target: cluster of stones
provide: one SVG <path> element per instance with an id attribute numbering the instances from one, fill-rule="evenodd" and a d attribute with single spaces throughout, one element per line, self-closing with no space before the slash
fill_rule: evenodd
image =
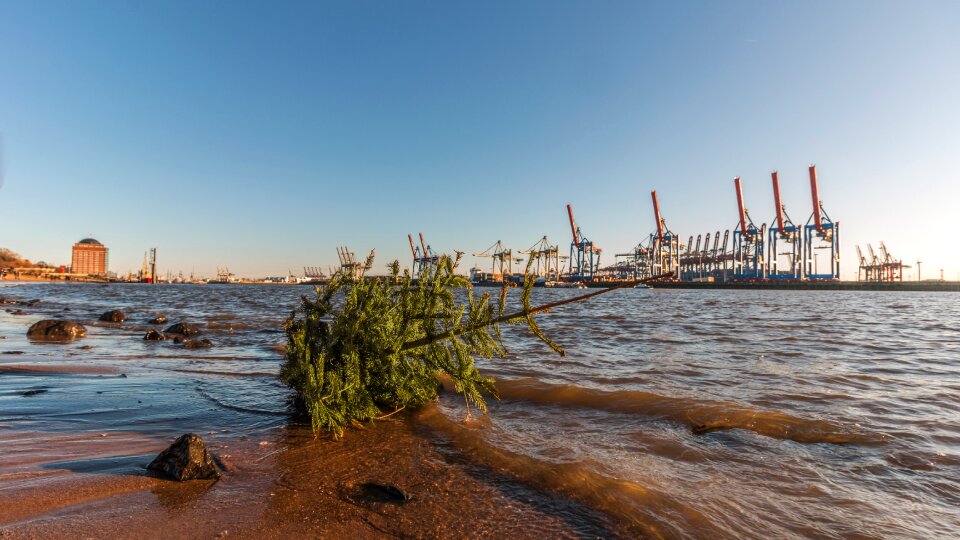
<path id="1" fill-rule="evenodd" d="M 212 347 L 212 343 L 209 339 L 203 338 L 194 338 L 201 332 L 198 328 L 187 323 L 177 323 L 166 328 L 163 332 L 153 329 L 149 330 L 143 338 L 147 341 L 160 341 L 171 340 L 175 343 L 182 343 L 186 349 L 193 349 L 208 348 Z M 159 320 L 166 321 L 164 317 L 159 317 L 153 320 Z"/>
<path id="2" fill-rule="evenodd" d="M 69 342 L 85 336 L 87 332 L 86 327 L 75 321 L 52 319 L 48 319 L 37 322 L 28 329 L 27 337 L 35 341 L 56 342 Z M 155 329 L 148 330 L 143 339 L 147 341 L 162 341 L 169 340 L 178 344 L 183 344 L 184 348 L 191 349 L 211 348 L 213 344 L 209 339 L 196 337 L 200 332 L 199 328 L 188 323 L 177 323 L 168 327 L 162 332 Z M 99 317 L 99 322 L 120 323 L 127 321 L 128 317 L 122 310 L 111 310 L 104 313 Z M 157 325 L 165 324 L 168 320 L 165 316 L 157 316 L 149 319 L 148 324 Z M 0 303 L 20 303 L 17 301 L 11 301 L 0 297 Z M 21 304 L 33 306 L 37 301 Z"/>

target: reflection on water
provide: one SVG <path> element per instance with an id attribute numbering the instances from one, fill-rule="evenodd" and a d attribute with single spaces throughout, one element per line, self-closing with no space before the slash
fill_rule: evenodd
<path id="1" fill-rule="evenodd" d="M 614 292 L 585 305 L 566 305 L 539 319 L 545 332 L 568 349 L 568 357 L 554 355 L 521 327 L 505 327 L 509 356 L 479 364 L 498 379 L 503 399 L 490 405 L 490 416 L 465 423 L 462 402 L 449 394 L 410 420 L 443 451 L 444 459 L 493 482 L 499 491 L 515 490 L 564 522 L 555 529 L 544 521 L 543 535 L 564 530 L 602 537 L 611 522 L 626 528 L 616 534 L 664 536 L 799 537 L 818 536 L 947 537 L 960 527 L 960 304 L 952 294 L 843 291 L 670 291 L 633 289 Z M 0 288 L 0 296 L 43 301 L 23 317 L 0 312 L 0 351 L 24 351 L 0 357 L 0 430 L 136 432 L 165 437 L 191 431 L 214 437 L 242 437 L 288 429 L 287 390 L 275 380 L 283 336 L 278 329 L 306 286 L 177 286 L 28 284 Z M 41 317 L 62 316 L 92 323 L 106 309 L 123 309 L 131 316 L 126 324 L 90 326 L 87 339 L 68 345 L 29 344 L 23 336 L 28 325 Z M 200 325 L 216 347 L 189 351 L 171 343 L 147 343 L 140 339 L 155 314 Z M 282 452 L 276 458 L 293 472 L 307 453 Z M 544 289 L 534 294 L 545 302 L 578 292 Z M 271 504 L 294 508 L 297 498 L 292 492 Z M 326 447 L 332 457 L 349 446 Z"/>

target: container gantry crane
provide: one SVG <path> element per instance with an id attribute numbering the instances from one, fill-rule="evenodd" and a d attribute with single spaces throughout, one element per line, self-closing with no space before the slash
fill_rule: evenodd
<path id="1" fill-rule="evenodd" d="M 651 196 L 656 224 L 656 232 L 650 235 L 650 261 L 648 265 L 651 275 L 657 275 L 671 272 L 675 279 L 679 279 L 679 267 L 680 245 L 679 237 L 668 228 L 664 219 L 661 215 L 656 191 L 651 191 Z"/>
<path id="2" fill-rule="evenodd" d="M 764 250 L 766 227 L 765 223 L 758 227 L 754 224 L 744 204 L 740 177 L 735 177 L 734 181 L 737 199 L 739 221 L 733 233 L 733 279 L 740 280 L 761 280 L 765 278 L 766 267 L 764 263 Z"/>
<path id="3" fill-rule="evenodd" d="M 895 259 L 890 253 L 882 240 L 879 248 L 881 253 L 880 268 L 880 281 L 886 281 L 891 282 L 898 281 L 903 282 L 903 269 L 912 267 L 909 265 L 904 265 L 901 259 Z"/>
<path id="4" fill-rule="evenodd" d="M 768 277 L 774 279 L 801 279 L 803 275 L 802 254 L 802 236 L 800 228 L 795 225 L 787 213 L 781 199 L 778 171 L 773 171 L 771 175 L 776 213 L 775 222 L 769 230 L 768 261 Z"/>
<path id="5" fill-rule="evenodd" d="M 413 259 L 413 275 L 419 276 L 432 265 L 436 264 L 439 259 L 433 252 L 429 245 L 426 244 L 422 233 L 419 233 L 420 246 L 416 247 L 413 242 L 412 235 L 408 234 L 408 239 Z"/>
<path id="6" fill-rule="evenodd" d="M 560 270 L 560 264 L 559 245 L 550 245 L 546 234 L 542 239 L 528 249 L 518 251 L 522 254 L 527 254 L 535 258 L 532 269 L 537 277 L 542 277 L 549 281 L 554 281 L 559 280 Z"/>
<path id="7" fill-rule="evenodd" d="M 575 222 L 571 204 L 567 204 L 567 209 L 573 240 L 570 247 L 569 270 L 567 280 L 578 281 L 589 281 L 593 279 L 600 266 L 600 257 L 602 249 L 595 246 L 593 242 L 585 237 Z"/>
<path id="8" fill-rule="evenodd" d="M 344 274 L 352 277 L 352 279 L 359 279 L 363 276 L 364 264 L 357 261 L 355 253 L 351 251 L 345 246 L 341 246 L 336 248 L 339 260 L 340 260 L 340 269 Z"/>
<path id="9" fill-rule="evenodd" d="M 816 165 L 810 165 L 808 170 L 810 182 L 813 211 L 804 228 L 803 251 L 804 274 L 807 279 L 816 280 L 840 280 L 840 223 L 832 221 L 826 212 L 819 197 Z M 826 252 L 823 271 L 816 256 L 818 251 Z"/>
<path id="10" fill-rule="evenodd" d="M 513 253 L 512 249 L 505 249 L 500 239 L 494 244 L 482 252 L 473 254 L 475 257 L 492 258 L 492 266 L 491 271 L 493 280 L 499 282 L 513 275 L 512 262 L 513 264 Z"/>

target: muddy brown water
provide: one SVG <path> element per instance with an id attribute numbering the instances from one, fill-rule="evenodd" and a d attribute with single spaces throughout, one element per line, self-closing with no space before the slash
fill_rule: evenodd
<path id="1" fill-rule="evenodd" d="M 804 537 L 955 538 L 960 521 L 960 299 L 950 293 L 839 291 L 770 291 L 622 290 L 581 305 L 567 305 L 538 318 L 545 332 L 568 350 L 566 358 L 554 354 L 519 326 L 506 327 L 508 356 L 478 364 L 498 380 L 502 400 L 491 401 L 489 415 L 465 421 L 464 401 L 446 392 L 436 405 L 333 442 L 315 439 L 289 416 L 286 388 L 275 379 L 283 337 L 279 326 L 309 287 L 197 285 L 159 286 L 32 283 L 0 286 L 0 297 L 42 301 L 17 317 L 0 311 L 0 352 L 23 351 L 0 356 L 0 513 L 0 528 L 15 535 L 78 534 L 114 523 L 113 536 L 131 536 L 178 516 L 193 516 L 196 529 L 168 530 L 171 536 L 205 536 L 229 531 L 254 536 L 268 531 L 333 536 L 361 530 L 360 536 L 659 537 L 799 538 Z M 211 486 L 183 487 L 145 476 L 143 466 L 174 437 L 190 430 L 203 435 L 229 466 L 225 480 Z M 155 315 L 199 325 L 216 346 L 202 351 L 140 340 Z M 30 343 L 24 336 L 31 322 L 52 316 L 88 323 L 88 338 L 64 345 Z M 378 480 L 399 485 L 414 496 L 402 505 L 367 501 L 357 486 Z M 96 323 L 97 316 L 110 309 L 123 309 L 130 317 L 124 324 Z M 535 304 L 574 295 L 579 291 L 536 290 Z"/>

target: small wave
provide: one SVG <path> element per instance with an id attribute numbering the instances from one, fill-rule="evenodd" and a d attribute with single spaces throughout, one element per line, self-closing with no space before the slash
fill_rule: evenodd
<path id="1" fill-rule="evenodd" d="M 227 371 L 205 370 L 177 369 L 173 369 L 169 371 L 184 373 L 212 375 L 217 375 L 235 377 L 277 377 L 277 373 L 267 372 L 247 372 Z"/>
<path id="2" fill-rule="evenodd" d="M 273 411 L 242 406 L 229 404 L 211 395 L 201 388 L 197 386 L 197 392 L 204 398 L 223 408 L 234 411 L 254 414 L 268 416 L 288 416 L 290 413 L 278 411 Z"/>
<path id="3" fill-rule="evenodd" d="M 899 467 L 915 471 L 933 471 L 936 467 L 934 463 L 935 457 L 928 456 L 920 452 L 915 452 L 906 451 L 887 454 L 886 461 L 890 464 Z"/>
<path id="4" fill-rule="evenodd" d="M 205 323 L 207 330 L 215 332 L 231 332 L 235 330 L 243 330 L 251 328 L 253 325 L 241 322 L 222 322 L 213 321 Z"/>
<path id="5" fill-rule="evenodd" d="M 887 309 L 901 310 L 912 309 L 913 306 L 912 306 L 908 304 L 898 303 L 894 303 L 896 304 L 891 304 L 885 307 L 889 308 Z"/>
<path id="6" fill-rule="evenodd" d="M 861 444 L 877 444 L 884 441 L 884 435 L 860 432 L 831 421 L 806 419 L 781 412 L 754 410 L 739 404 L 665 396 L 649 392 L 628 390 L 604 391 L 569 385 L 556 385 L 528 379 L 498 381 L 497 386 L 502 400 L 527 401 L 561 406 L 590 408 L 629 414 L 642 414 L 687 424 L 697 434 L 733 429 L 745 429 L 764 436 L 804 443 Z"/>
<path id="7" fill-rule="evenodd" d="M 595 472 L 589 463 L 550 463 L 525 455 L 514 453 L 491 445 L 483 436 L 481 431 L 468 428 L 445 417 L 435 405 L 420 410 L 414 418 L 441 436 L 445 436 L 462 455 L 472 462 L 490 467 L 497 471 L 506 473 L 520 481 L 567 497 L 608 514 L 637 537 L 648 538 L 671 538 L 679 536 L 678 531 L 690 526 L 711 537 L 723 536 L 725 532 L 717 529 L 717 525 L 695 508 L 685 505 L 658 491 L 646 488 L 634 482 L 614 478 Z"/>

